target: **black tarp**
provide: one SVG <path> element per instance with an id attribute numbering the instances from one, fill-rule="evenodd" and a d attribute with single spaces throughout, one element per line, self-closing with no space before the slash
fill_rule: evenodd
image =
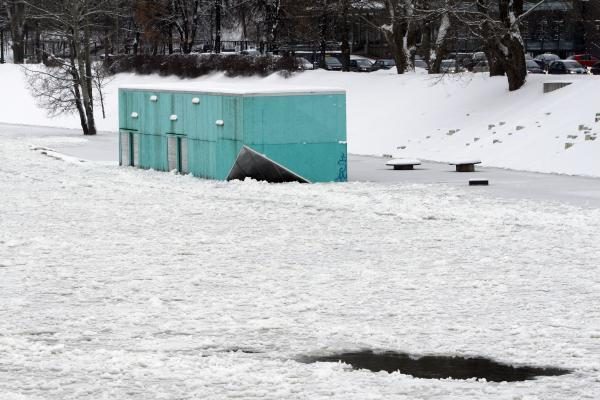
<path id="1" fill-rule="evenodd" d="M 270 159 L 264 155 L 259 153 L 247 146 L 243 146 L 226 180 L 243 180 L 246 178 L 250 178 L 261 181 L 267 181 L 273 183 L 293 182 L 308 183 L 310 182 Z"/>

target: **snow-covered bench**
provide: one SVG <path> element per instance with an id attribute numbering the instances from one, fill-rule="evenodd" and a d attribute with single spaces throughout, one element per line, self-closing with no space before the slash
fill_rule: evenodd
<path id="1" fill-rule="evenodd" d="M 452 165 L 456 166 L 456 172 L 474 172 L 475 170 L 475 164 L 480 164 L 482 160 L 474 159 L 469 159 L 467 160 L 461 160 L 449 163 L 451 165 Z"/>
<path id="2" fill-rule="evenodd" d="M 388 166 L 392 166 L 394 170 L 413 170 L 415 165 L 419 165 L 422 163 L 418 160 L 414 159 L 408 159 L 403 158 L 399 159 L 394 159 L 390 160 L 385 164 Z"/>

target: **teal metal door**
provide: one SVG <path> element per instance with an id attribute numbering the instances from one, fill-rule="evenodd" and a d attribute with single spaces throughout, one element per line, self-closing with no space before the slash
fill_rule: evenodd
<path id="1" fill-rule="evenodd" d="M 140 166 L 140 138 L 139 133 L 132 131 L 125 131 L 121 130 L 119 135 L 120 157 L 119 162 L 121 166 Z"/>
<path id="2" fill-rule="evenodd" d="M 188 174 L 189 172 L 188 140 L 186 136 L 169 134 L 167 140 L 167 162 L 169 171 L 176 171 L 182 174 Z"/>

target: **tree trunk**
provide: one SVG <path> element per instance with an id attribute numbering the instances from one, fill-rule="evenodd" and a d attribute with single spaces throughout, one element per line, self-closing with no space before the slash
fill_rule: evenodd
<path id="1" fill-rule="evenodd" d="M 88 96 L 85 104 L 85 108 L 88 124 L 89 135 L 94 135 L 97 133 L 95 124 L 94 107 L 93 84 L 92 67 L 90 49 L 91 36 L 89 22 L 87 19 L 85 20 L 83 50 L 84 62 L 84 68 L 85 74 L 84 79 L 85 85 L 84 89 L 87 89 Z"/>
<path id="2" fill-rule="evenodd" d="M 495 45 L 493 43 L 488 45 L 484 47 L 484 52 L 488 61 L 489 73 L 491 77 L 498 76 L 505 76 L 505 70 L 501 55 L 499 55 Z"/>
<path id="3" fill-rule="evenodd" d="M 41 63 L 42 61 L 43 55 L 44 53 L 41 42 L 41 34 L 38 21 L 36 22 L 34 26 L 34 37 L 33 41 L 35 58 L 35 62 L 37 63 Z"/>
<path id="4" fill-rule="evenodd" d="M 419 50 L 419 54 L 423 59 L 428 66 L 432 65 L 431 64 L 431 39 L 432 31 L 430 22 L 426 22 L 422 27 L 421 46 Z"/>
<path id="5" fill-rule="evenodd" d="M 81 28 L 79 21 L 80 10 L 73 10 L 73 20 L 76 21 L 73 25 L 72 38 L 73 56 L 75 57 L 73 61 L 75 65 L 74 70 L 74 75 L 76 79 L 76 86 L 80 86 L 76 90 L 76 94 L 80 90 L 80 101 L 81 105 L 77 104 L 77 108 L 81 118 L 84 135 L 96 135 L 95 122 L 93 112 L 93 96 L 91 84 L 91 70 L 89 64 L 90 59 L 89 48 L 89 31 L 88 22 L 84 20 L 84 37 L 81 37 Z"/>
<path id="6" fill-rule="evenodd" d="M 524 54 L 525 48 L 520 31 L 518 18 L 523 12 L 523 0 L 501 0 L 499 4 L 500 16 L 507 30 L 501 41 L 502 45 L 501 49 L 504 53 L 504 68 L 508 79 L 510 91 L 518 90 L 525 84 L 527 72 L 526 67 L 526 63 Z"/>
<path id="7" fill-rule="evenodd" d="M 440 22 L 440 26 L 438 32 L 435 43 L 435 59 L 433 65 L 430 65 L 429 73 L 434 74 L 440 73 L 441 63 L 448 53 L 449 31 L 451 27 L 451 21 L 449 16 L 446 12 L 442 17 Z"/>
<path id="8" fill-rule="evenodd" d="M 408 63 L 408 36 L 410 28 L 410 20 L 413 15 L 413 0 L 398 0 L 394 1 L 386 1 L 385 5 L 387 16 L 389 23 L 381 28 L 381 30 L 389 46 L 396 64 L 397 73 L 402 74 L 407 71 Z"/>
<path id="9" fill-rule="evenodd" d="M 70 71 L 72 78 L 72 92 L 74 97 L 75 103 L 80 119 L 80 123 L 84 135 L 89 135 L 89 132 L 87 123 L 86 114 L 82 103 L 80 87 L 79 83 L 80 81 L 79 75 L 77 72 L 77 65 L 75 61 L 75 56 L 76 50 L 71 42 L 71 48 L 69 60 L 70 62 Z"/>
<path id="10" fill-rule="evenodd" d="M 486 15 L 486 19 L 483 24 L 482 32 L 485 39 L 485 50 L 488 61 L 491 76 L 506 75 L 508 80 L 510 91 L 518 90 L 525 84 L 527 73 L 524 52 L 525 48 L 520 31 L 519 22 L 519 17 L 523 12 L 523 0 L 498 0 L 498 7 L 499 23 L 492 24 L 489 14 L 489 3 L 484 0 L 477 0 L 477 4 L 478 10 Z"/>
<path id="11" fill-rule="evenodd" d="M 4 64 L 5 62 L 4 54 L 5 50 L 4 49 L 4 29 L 2 28 L 0 28 L 0 64 Z"/>
<path id="12" fill-rule="evenodd" d="M 221 52 L 221 0 L 215 0 L 215 39 L 214 52 L 218 54 L 219 53 Z"/>
<path id="13" fill-rule="evenodd" d="M 505 45 L 509 48 L 509 52 L 512 56 L 506 61 L 505 69 L 509 84 L 509 91 L 514 91 L 520 89 L 525 83 L 527 74 L 525 57 L 524 54 L 524 49 L 521 41 L 514 38 L 510 38 Z"/>
<path id="14" fill-rule="evenodd" d="M 138 55 L 138 51 L 140 43 L 140 32 L 136 29 L 134 36 L 135 35 L 133 46 L 133 53 L 134 55 Z"/>
<path id="15" fill-rule="evenodd" d="M 349 34 L 349 29 L 348 14 L 350 5 L 349 4 L 349 0 L 342 0 L 342 29 L 341 56 L 341 60 L 343 71 L 350 71 L 350 57 Z"/>
<path id="16" fill-rule="evenodd" d="M 327 16 L 328 0 L 322 0 L 322 13 L 320 19 L 319 35 L 320 57 L 320 68 L 326 69 L 327 65 L 326 64 L 326 50 L 327 42 L 326 44 L 327 32 L 327 20 L 328 20 Z"/>
<path id="17" fill-rule="evenodd" d="M 13 64 L 23 64 L 25 60 L 25 51 L 26 47 L 25 36 L 25 16 L 26 12 L 25 3 L 23 0 L 9 0 L 6 5 L 6 9 L 10 23 L 10 28 L 12 41 L 13 59 Z"/>
<path id="18" fill-rule="evenodd" d="M 402 74 L 406 71 L 408 63 L 408 58 L 405 49 L 405 42 L 406 28 L 396 21 L 392 26 L 391 30 L 383 30 L 384 36 L 389 46 L 396 64 L 396 69 L 398 74 Z"/>
<path id="19" fill-rule="evenodd" d="M 243 41 L 247 41 L 247 22 L 246 9 L 243 5 L 240 10 L 240 17 L 242 32 L 242 39 Z"/>
<path id="20" fill-rule="evenodd" d="M 280 11 L 281 5 L 280 0 L 272 0 L 271 9 L 271 20 L 269 34 L 269 43 L 271 52 L 275 50 L 279 26 L 280 16 Z"/>

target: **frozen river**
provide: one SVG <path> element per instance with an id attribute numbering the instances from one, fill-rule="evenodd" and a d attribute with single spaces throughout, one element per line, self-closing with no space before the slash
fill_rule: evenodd
<path id="1" fill-rule="evenodd" d="M 354 155 L 350 155 L 348 170 L 350 181 L 383 183 L 388 184 L 438 184 L 463 188 L 468 186 L 469 179 L 487 179 L 491 185 L 487 187 L 470 188 L 474 193 L 507 199 L 522 199 L 552 201 L 589 208 L 600 208 L 600 178 L 536 173 L 478 166 L 476 173 L 456 173 L 453 166 L 447 164 L 424 161 L 412 171 L 395 171 L 385 165 L 386 159 L 381 157 Z M 30 144 L 45 145 L 67 155 L 87 160 L 109 164 L 118 164 L 118 138 L 114 133 L 104 132 L 94 137 L 83 138 L 78 130 L 0 124 L 0 135 L 21 138 Z"/>
<path id="2" fill-rule="evenodd" d="M 34 129 L 0 127 L 0 387 L 1 399 L 224 399 L 233 398 L 292 399 L 596 399 L 600 391 L 600 213 L 593 196 L 580 204 L 580 195 L 509 196 L 466 186 L 462 175 L 441 171 L 435 173 L 459 180 L 440 183 L 411 180 L 436 167 L 426 164 L 405 182 L 406 171 L 380 171 L 366 184 L 359 168 L 349 171 L 355 181 L 347 184 L 276 185 L 254 182 L 216 182 L 163 173 L 118 167 L 94 150 L 86 163 L 60 161 L 28 149 L 29 142 L 62 150 L 89 148 L 87 140 L 56 131 L 38 139 Z M 484 356 L 511 365 L 549 366 L 573 370 L 570 374 L 509 383 L 463 380 L 416 379 L 404 374 L 351 370 L 342 364 L 297 362 L 303 357 L 368 349 L 426 355 Z M 491 181 L 505 186 L 512 172 L 485 172 Z M 351 165 L 379 163 L 379 159 L 355 157 Z M 112 150 L 110 135 L 90 139 Z"/>

